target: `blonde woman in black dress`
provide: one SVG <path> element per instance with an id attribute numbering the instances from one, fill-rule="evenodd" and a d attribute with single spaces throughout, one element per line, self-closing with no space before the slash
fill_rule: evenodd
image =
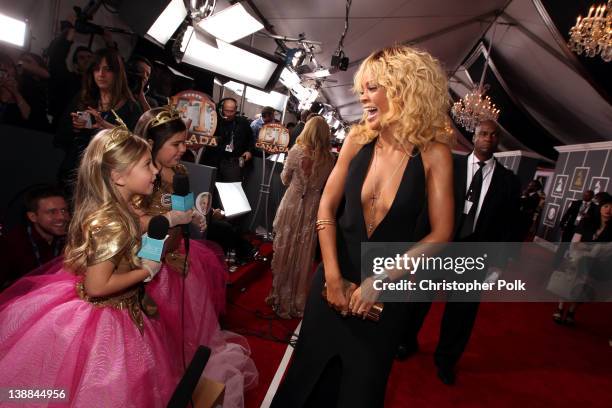
<path id="1" fill-rule="evenodd" d="M 324 190 L 318 212 L 319 237 L 323 261 L 314 277 L 306 306 L 300 335 L 292 364 L 272 403 L 272 407 L 383 407 L 386 384 L 405 321 L 407 308 L 406 303 L 385 303 L 379 322 L 364 319 L 376 299 L 364 299 L 362 288 L 372 287 L 371 277 L 361 282 L 360 254 L 362 242 L 447 242 L 452 236 L 454 211 L 451 155 L 448 134 L 445 130 L 449 103 L 446 76 L 438 62 L 427 53 L 404 46 L 392 46 L 373 53 L 362 64 L 355 77 L 355 87 L 364 110 L 362 121 L 351 130 Z M 346 280 L 356 289 L 349 295 L 344 288 Z M 321 295 L 325 283 L 327 287 L 327 302 Z M 388 274 L 391 280 L 399 279 L 397 272 Z"/>

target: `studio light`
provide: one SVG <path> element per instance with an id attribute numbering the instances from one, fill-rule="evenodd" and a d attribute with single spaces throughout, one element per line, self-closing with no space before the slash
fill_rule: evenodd
<path id="1" fill-rule="evenodd" d="M 266 92 L 261 91 L 249 86 L 246 86 L 245 98 L 250 102 L 262 106 L 270 106 L 279 111 L 283 111 L 287 100 L 287 96 L 274 91 Z M 233 81 L 229 81 L 223 86 L 228 89 L 229 89 L 241 97 L 243 93 L 244 85 Z"/>
<path id="2" fill-rule="evenodd" d="M 2 41 L 19 47 L 23 47 L 26 41 L 27 25 L 25 21 L 18 20 L 7 16 L 3 14 L 0 14 L 0 41 Z"/>
<path id="3" fill-rule="evenodd" d="M 318 98 L 319 94 L 318 90 L 311 88 L 307 88 L 302 86 L 303 90 L 298 94 L 295 95 L 300 102 L 298 108 L 300 110 L 306 110 L 310 109 L 313 104 L 316 100 Z"/>
<path id="4" fill-rule="evenodd" d="M 298 109 L 302 110 L 305 109 L 309 109 L 312 104 L 317 98 L 319 94 L 317 90 L 303 85 L 301 84 L 301 80 L 299 76 L 289 68 L 284 68 L 280 76 L 280 82 L 298 99 L 299 103 Z"/>
<path id="5" fill-rule="evenodd" d="M 247 87 L 245 96 L 247 100 L 255 104 L 262 106 L 270 106 L 277 110 L 282 112 L 284 110 L 287 100 L 287 96 L 274 91 L 268 92 L 264 92 L 251 87 Z"/>
<path id="6" fill-rule="evenodd" d="M 339 51 L 332 56 L 331 63 L 331 67 L 336 68 L 341 71 L 347 71 L 349 63 L 349 58 L 345 56 L 344 52 L 343 51 Z"/>
<path id="7" fill-rule="evenodd" d="M 269 90 L 274 86 L 283 68 L 282 61 L 267 55 L 260 51 L 243 46 L 235 46 L 218 39 L 216 41 L 216 47 L 211 44 L 210 38 L 188 25 L 183 36 L 180 49 L 180 60 L 184 62 L 236 80 L 264 90 Z"/>
<path id="8" fill-rule="evenodd" d="M 249 14 L 241 4 L 238 3 L 234 5 L 214 14 L 206 19 L 201 20 L 198 24 L 199 27 L 219 39 L 227 43 L 232 43 L 264 28 L 263 24 Z"/>
<path id="9" fill-rule="evenodd" d="M 182 0 L 172 0 L 153 24 L 147 32 L 145 36 L 163 45 L 165 45 L 177 28 L 180 25 L 187 15 L 187 11 Z"/>
<path id="10" fill-rule="evenodd" d="M 293 48 L 286 51 L 286 57 L 285 64 L 289 65 L 294 68 L 298 67 L 298 66 L 302 65 L 306 55 L 305 51 L 301 48 Z"/>
<path id="11" fill-rule="evenodd" d="M 224 84 L 224 87 L 230 90 L 236 94 L 240 96 L 243 94 L 245 87 L 246 86 L 242 84 L 234 81 L 229 81 Z"/>
<path id="12" fill-rule="evenodd" d="M 305 77 L 315 79 L 325 78 L 331 75 L 333 70 L 327 69 L 320 69 L 311 73 L 307 73 L 303 75 Z"/>
<path id="13" fill-rule="evenodd" d="M 345 139 L 346 135 L 346 129 L 343 127 L 339 129 L 335 134 L 336 139 L 341 140 Z"/>
<path id="14" fill-rule="evenodd" d="M 119 9 L 119 15 L 137 34 L 141 35 L 159 45 L 164 46 L 188 15 L 188 11 L 185 6 L 183 0 L 147 0 L 145 8 L 141 2 L 133 1 L 123 1 Z"/>
<path id="15" fill-rule="evenodd" d="M 299 76 L 293 71 L 287 68 L 284 68 L 280 76 L 280 81 L 286 88 L 290 90 L 295 86 L 300 84 L 301 80 Z"/>

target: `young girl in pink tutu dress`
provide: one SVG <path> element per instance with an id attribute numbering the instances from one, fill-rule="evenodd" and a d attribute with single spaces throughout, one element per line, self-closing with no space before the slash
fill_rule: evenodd
<path id="1" fill-rule="evenodd" d="M 45 399 L 3 402 L 6 406 L 45 405 L 80 407 L 165 407 L 182 374 L 182 364 L 175 354 L 169 333 L 179 330 L 178 324 L 163 326 L 161 320 L 148 316 L 155 311 L 155 307 L 144 307 L 143 283 L 152 279 L 160 270 L 162 264 L 137 258 L 141 236 L 138 219 L 128 204 L 136 194 L 151 194 L 157 170 L 153 165 L 149 146 L 143 139 L 135 137 L 122 126 L 96 134 L 86 149 L 79 168 L 75 196 L 75 211 L 69 229 L 64 259 L 48 263 L 43 274 L 24 277 L 0 295 L 0 387 L 15 390 L 41 389 L 63 391 L 64 401 Z M 13 392 L 12 396 L 23 394 Z"/>
<path id="2" fill-rule="evenodd" d="M 152 216 L 164 215 L 168 218 L 171 228 L 165 246 L 166 253 L 161 272 L 156 280 L 147 285 L 146 291 L 159 306 L 161 320 L 171 325 L 177 322 L 182 323 L 182 329 L 172 334 L 182 343 L 184 358 L 188 363 L 198 346 L 205 345 L 212 349 L 211 357 L 204 371 L 206 377 L 225 384 L 224 407 L 243 407 L 244 390 L 257 384 L 257 375 L 248 344 L 243 337 L 220 329 L 218 319 L 219 315 L 225 308 L 225 291 L 228 274 L 222 249 L 212 242 L 203 240 L 190 240 L 187 268 L 187 274 L 183 274 L 185 262 L 184 242 L 181 237 L 181 225 L 202 221 L 192 210 L 184 212 L 171 209 L 170 197 L 173 192 L 173 179 L 175 174 L 188 174 L 186 169 L 179 161 L 186 150 L 187 127 L 176 111 L 169 107 L 150 109 L 142 115 L 135 128 L 135 133 L 148 141 L 152 148 L 153 161 L 159 172 L 152 195 L 134 200 L 133 205 L 141 215 L 141 228 L 145 231 Z M 182 358 L 180 353 L 176 358 Z"/>

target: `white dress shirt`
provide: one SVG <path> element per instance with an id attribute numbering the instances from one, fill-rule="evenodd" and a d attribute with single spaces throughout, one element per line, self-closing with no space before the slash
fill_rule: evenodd
<path id="1" fill-rule="evenodd" d="M 474 228 L 476 226 L 483 202 L 485 198 L 490 185 L 493 173 L 495 169 L 495 158 L 491 157 L 489 160 L 485 161 L 485 165 L 482 167 L 483 177 L 483 182 L 475 215 L 474 224 Z M 467 159 L 467 172 L 466 195 L 468 191 L 474 175 L 477 171 L 479 167 L 478 164 L 479 159 L 472 152 Z"/>

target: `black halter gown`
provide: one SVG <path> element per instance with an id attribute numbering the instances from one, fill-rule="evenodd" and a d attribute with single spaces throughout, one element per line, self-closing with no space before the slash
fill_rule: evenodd
<path id="1" fill-rule="evenodd" d="M 325 407 L 370 408 L 383 406 L 387 379 L 400 341 L 407 308 L 405 303 L 386 303 L 379 322 L 372 322 L 354 317 L 344 318 L 329 306 L 321 295 L 324 282 L 323 266 L 320 265 L 313 279 L 294 356 L 284 381 L 277 392 L 272 403 L 273 408 Z M 416 242 L 426 235 L 428 229 L 425 174 L 420 153 L 410 159 L 393 202 L 388 212 L 368 239 L 361 200 L 361 191 L 373 154 L 375 142 L 371 142 L 363 147 L 351 161 L 344 189 L 344 200 L 338 211 L 337 248 L 342 277 L 360 285 L 360 254 L 362 242 Z"/>

